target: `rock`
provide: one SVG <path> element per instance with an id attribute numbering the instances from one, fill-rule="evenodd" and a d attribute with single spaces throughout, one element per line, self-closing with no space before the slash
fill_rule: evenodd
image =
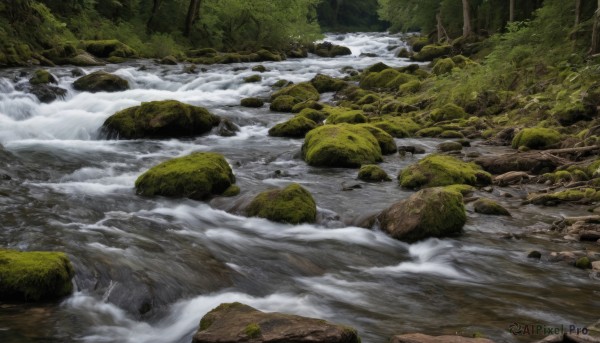
<path id="1" fill-rule="evenodd" d="M 76 80 L 73 85 L 76 90 L 95 93 L 96 92 L 117 92 L 129 89 L 129 85 L 128 81 L 117 76 L 103 71 L 97 71 L 82 77 Z"/>
<path id="2" fill-rule="evenodd" d="M 311 109 L 319 111 L 323 110 L 324 106 L 316 101 L 312 100 L 308 100 L 297 104 L 292 108 L 292 113 L 299 113 L 306 109 Z"/>
<path id="3" fill-rule="evenodd" d="M 191 74 L 195 74 L 197 71 L 197 66 L 194 64 L 189 64 L 191 65 L 186 65 L 183 69 L 183 73 Z"/>
<path id="4" fill-rule="evenodd" d="M 254 66 L 251 70 L 255 72 L 258 72 L 263 73 L 267 71 L 266 67 L 265 67 L 262 65 L 256 65 L 258 66 Z"/>
<path id="5" fill-rule="evenodd" d="M 483 214 L 491 215 L 495 215 L 510 216 L 510 212 L 493 200 L 481 198 L 474 202 L 473 204 L 475 212 Z"/>
<path id="6" fill-rule="evenodd" d="M 383 155 L 387 155 L 396 153 L 398 149 L 393 137 L 389 134 L 383 130 L 379 128 L 369 124 L 358 124 L 357 127 L 363 128 L 369 131 L 377 140 Z"/>
<path id="7" fill-rule="evenodd" d="M 240 130 L 239 126 L 234 123 L 230 120 L 226 118 L 222 118 L 217 128 L 217 132 L 220 136 L 227 137 L 235 136 L 237 131 L 238 133 Z"/>
<path id="8" fill-rule="evenodd" d="M 431 119 L 436 123 L 449 120 L 460 119 L 467 117 L 467 113 L 460 107 L 454 104 L 447 104 L 443 106 L 432 111 L 430 115 Z"/>
<path id="9" fill-rule="evenodd" d="M 264 104 L 263 100 L 256 98 L 250 97 L 252 98 L 245 98 L 241 100 L 241 106 L 244 107 L 255 108 L 259 108 L 263 106 Z"/>
<path id="10" fill-rule="evenodd" d="M 67 93 L 65 89 L 47 84 L 42 83 L 40 84 L 20 84 L 15 87 L 18 90 L 26 92 L 32 94 L 37 97 L 40 102 L 46 103 L 50 103 L 54 101 L 59 98 L 63 98 Z"/>
<path id="11" fill-rule="evenodd" d="M 214 195 L 220 195 L 226 192 L 236 181 L 230 166 L 222 155 L 214 153 L 193 153 L 186 156 L 169 160 L 151 168 L 136 180 L 135 185 L 137 194 L 147 196 L 185 197 L 196 200 L 204 200 Z"/>
<path id="12" fill-rule="evenodd" d="M 528 195 L 527 199 L 524 203 L 528 204 L 528 203 L 536 205 L 551 206 L 555 206 L 561 203 L 571 202 L 582 203 L 587 203 L 587 204 L 600 201 L 600 192 L 592 188 L 586 188 L 582 189 L 569 189 L 552 193 L 546 193 L 538 194 L 536 193 Z"/>
<path id="13" fill-rule="evenodd" d="M 596 271 L 600 271 L 600 261 L 596 261 L 592 262 L 592 269 Z"/>
<path id="14" fill-rule="evenodd" d="M 320 99 L 320 95 L 318 91 L 311 83 L 307 82 L 296 84 L 288 86 L 276 92 L 271 95 L 271 101 L 275 100 L 278 97 L 285 95 L 290 96 L 294 98 L 299 102 L 310 100 L 318 101 Z"/>
<path id="15" fill-rule="evenodd" d="M 265 313 L 240 303 L 227 303 L 219 306 L 208 313 L 202 318 L 198 332 L 194 335 L 192 343 L 218 343 L 227 342 L 231 343 L 242 342 L 258 343 L 267 342 L 312 343 L 359 343 L 360 340 L 355 329 L 344 326 L 332 324 L 322 320 L 278 313 Z"/>
<path id="16" fill-rule="evenodd" d="M 514 138 L 512 142 L 512 146 L 514 149 L 518 149 L 522 147 L 526 147 L 530 149 L 539 149 L 541 150 L 549 148 L 555 145 L 560 142 L 561 138 L 560 133 L 555 130 L 551 129 L 543 128 L 527 128 L 518 132 Z"/>
<path id="17" fill-rule="evenodd" d="M 84 71 L 80 68 L 75 68 L 70 71 L 72 77 L 80 77 L 85 75 Z"/>
<path id="18" fill-rule="evenodd" d="M 196 136 L 208 132 L 221 121 L 215 116 L 203 108 L 186 104 L 173 100 L 166 100 L 142 103 L 140 106 L 131 107 L 116 113 L 107 119 L 103 125 L 103 130 L 107 133 L 109 138 L 131 139 L 148 138 L 171 138 Z"/>
<path id="19" fill-rule="evenodd" d="M 114 40 L 95 40 L 83 41 L 82 44 L 84 49 L 95 56 L 102 58 L 116 57 L 127 58 L 135 57 L 137 53 L 133 49 L 121 42 L 113 39 Z"/>
<path id="20" fill-rule="evenodd" d="M 66 64 L 71 64 L 77 66 L 83 67 L 88 66 L 102 66 L 106 64 L 88 53 L 81 53 L 79 54 L 66 60 Z"/>
<path id="21" fill-rule="evenodd" d="M 164 57 L 160 60 L 160 64 L 167 65 L 177 65 L 178 63 L 177 58 L 173 56 L 169 55 Z"/>
<path id="22" fill-rule="evenodd" d="M 305 108 L 296 115 L 298 117 L 304 117 L 313 121 L 318 124 L 318 123 L 322 123 L 327 117 L 327 116 L 324 112 L 317 110 L 309 108 Z"/>
<path id="23" fill-rule="evenodd" d="M 400 86 L 416 79 L 416 77 L 393 69 L 386 69 L 380 72 L 372 72 L 367 74 L 363 76 L 359 83 L 360 87 L 364 89 L 375 90 L 398 90 Z"/>
<path id="24" fill-rule="evenodd" d="M 378 217 L 382 230 L 396 239 L 408 242 L 413 242 L 432 237 L 446 237 L 460 233 L 467 219 L 462 194 L 438 187 L 424 189 L 397 203 L 382 212 Z"/>
<path id="25" fill-rule="evenodd" d="M 428 61 L 432 61 L 437 58 L 449 55 L 451 51 L 451 45 L 426 45 L 417 53 L 412 56 L 413 60 L 421 62 Z"/>
<path id="26" fill-rule="evenodd" d="M 71 293 L 73 288 L 71 280 L 74 275 L 74 270 L 68 258 L 64 253 L 56 252 L 22 252 L 4 249 L 0 249 L 0 300 L 7 301 L 28 301 L 53 300 L 67 295 Z"/>
<path id="27" fill-rule="evenodd" d="M 40 85 L 45 84 L 52 83 L 56 84 L 58 82 L 54 76 L 47 71 L 45 70 L 36 70 L 34 75 L 29 81 L 31 85 Z"/>
<path id="28" fill-rule="evenodd" d="M 392 337 L 390 343 L 495 343 L 489 339 L 481 338 L 470 338 L 466 337 L 449 335 L 439 336 L 431 336 L 418 333 L 412 334 L 399 335 Z"/>
<path id="29" fill-rule="evenodd" d="M 360 169 L 358 175 L 358 179 L 368 182 L 374 182 L 391 181 L 391 179 L 385 171 L 376 165 L 363 165 Z"/>
<path id="30" fill-rule="evenodd" d="M 300 101 L 298 100 L 292 96 L 288 95 L 281 95 L 273 100 L 270 105 L 270 109 L 271 111 L 282 112 L 292 112 L 293 107 Z"/>
<path id="31" fill-rule="evenodd" d="M 440 59 L 437 61 L 432 69 L 432 73 L 436 75 L 442 75 L 450 73 L 456 66 L 455 62 L 450 58 L 443 58 L 445 59 Z"/>
<path id="32" fill-rule="evenodd" d="M 534 251 L 536 250 L 529 252 L 527 256 L 529 258 L 540 259 L 542 255 L 539 251 Z"/>
<path id="33" fill-rule="evenodd" d="M 382 62 L 379 62 L 375 64 L 366 68 L 365 71 L 365 73 L 378 73 L 384 70 L 388 69 L 392 69 L 393 68 L 389 66 Z"/>
<path id="34" fill-rule="evenodd" d="M 577 268 L 584 269 L 591 269 L 592 267 L 592 265 L 590 259 L 587 257 L 582 257 L 576 260 L 575 265 Z"/>
<path id="35" fill-rule="evenodd" d="M 382 155 L 379 143 L 375 137 L 366 129 L 349 124 L 339 124 L 337 125 L 328 125 L 322 126 L 310 131 L 306 136 L 305 141 L 302 147 L 302 155 L 304 160 L 310 165 L 324 167 L 340 167 L 357 168 L 364 164 L 373 164 L 382 161 Z"/>
<path id="36" fill-rule="evenodd" d="M 269 130 L 269 135 L 276 137 L 283 137 L 302 138 L 310 131 L 317 127 L 317 124 L 313 121 L 303 116 L 297 116 L 283 123 L 278 124 Z"/>
<path id="37" fill-rule="evenodd" d="M 328 114 L 327 121 L 328 124 L 334 124 L 347 123 L 354 124 L 365 123 L 369 120 L 364 114 L 363 110 L 354 110 L 346 108 L 340 107 L 325 108 L 324 112 Z"/>
<path id="38" fill-rule="evenodd" d="M 309 82 L 316 88 L 319 93 L 334 92 L 339 91 L 348 86 L 348 85 L 345 81 L 336 79 L 322 74 L 318 74 Z"/>
<path id="39" fill-rule="evenodd" d="M 272 88 L 281 88 L 289 86 L 293 84 L 293 82 L 285 80 L 277 80 L 272 86 Z"/>
<path id="40" fill-rule="evenodd" d="M 531 177 L 525 172 L 515 171 L 513 172 L 508 172 L 497 176 L 493 178 L 493 183 L 501 187 L 514 184 L 519 184 L 526 180 L 527 180 Z"/>
<path id="41" fill-rule="evenodd" d="M 424 154 L 425 153 L 425 149 L 421 147 L 413 146 L 399 146 L 398 149 L 399 152 L 402 153 L 420 154 Z"/>
<path id="42" fill-rule="evenodd" d="M 497 174 L 502 174 L 513 171 L 521 171 L 534 174 L 540 174 L 554 171 L 557 167 L 561 165 L 561 161 L 553 156 L 536 152 L 530 152 L 528 153 L 517 153 L 488 156 L 484 156 L 476 159 L 473 161 L 490 173 Z"/>
<path id="43" fill-rule="evenodd" d="M 339 56 L 349 55 L 353 54 L 349 48 L 343 46 L 335 45 L 329 42 L 322 42 L 324 43 L 317 44 L 313 52 L 317 55 L 321 57 L 325 57 L 332 58 Z"/>
<path id="44" fill-rule="evenodd" d="M 476 186 L 483 186 L 491 184 L 491 175 L 483 170 L 477 165 L 473 163 L 467 163 L 450 156 L 437 154 L 432 154 L 421 160 L 416 164 L 412 165 L 400 172 L 398 179 L 402 187 L 414 189 L 419 188 L 441 186 L 456 184 L 464 184 Z"/>
<path id="45" fill-rule="evenodd" d="M 446 142 L 440 143 L 437 147 L 438 150 L 442 152 L 456 151 L 460 151 L 463 149 L 463 145 L 458 142 L 452 142 Z"/>
<path id="46" fill-rule="evenodd" d="M 285 188 L 266 191 L 261 193 L 255 197 L 246 209 L 246 215 L 253 217 L 259 217 L 268 219 L 272 221 L 291 224 L 310 223 L 314 223 L 316 219 L 316 204 L 311 194 L 298 184 L 291 184 Z"/>
<path id="47" fill-rule="evenodd" d="M 256 74 L 257 75 L 253 75 L 246 77 L 243 79 L 244 83 L 256 83 L 262 81 L 262 77 L 260 75 Z"/>

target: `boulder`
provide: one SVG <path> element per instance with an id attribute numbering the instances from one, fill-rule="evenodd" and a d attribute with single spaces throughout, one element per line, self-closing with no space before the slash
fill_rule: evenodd
<path id="1" fill-rule="evenodd" d="M 292 113 L 299 113 L 306 109 L 311 109 L 319 111 L 321 111 L 324 107 L 322 104 L 316 101 L 312 100 L 308 100 L 297 104 L 292 108 Z"/>
<path id="2" fill-rule="evenodd" d="M 129 85 L 128 81 L 117 76 L 103 71 L 97 71 L 80 78 L 75 81 L 73 85 L 76 90 L 95 93 L 96 92 L 117 92 L 129 89 Z"/>
<path id="3" fill-rule="evenodd" d="M 322 123 L 327 117 L 326 113 L 325 113 L 321 111 L 309 108 L 306 108 L 302 110 L 295 116 L 300 117 L 304 117 L 313 121 L 316 123 Z"/>
<path id="4" fill-rule="evenodd" d="M 336 79 L 322 74 L 318 74 L 310 81 L 315 88 L 319 93 L 334 92 L 340 91 L 348 85 L 345 81 Z"/>
<path id="5" fill-rule="evenodd" d="M 241 100 L 241 106 L 244 107 L 255 108 L 259 108 L 263 106 L 264 105 L 264 101 L 260 99 L 251 97 L 252 98 L 245 98 Z"/>
<path id="6" fill-rule="evenodd" d="M 554 171 L 556 168 L 562 165 L 562 160 L 550 154 L 543 154 L 539 152 L 528 152 L 526 153 L 516 153 L 488 156 L 483 156 L 475 159 L 474 162 L 481 166 L 485 170 L 494 174 L 502 174 L 513 171 L 520 171 L 535 174 L 541 174 Z"/>
<path id="7" fill-rule="evenodd" d="M 214 153 L 193 153 L 186 156 L 169 160 L 153 167 L 137 178 L 135 186 L 138 195 L 148 196 L 185 197 L 196 200 L 204 200 L 214 195 L 220 195 L 228 191 L 236 181 L 230 166 L 222 155 Z"/>
<path id="8" fill-rule="evenodd" d="M 269 130 L 269 135 L 276 137 L 282 137 L 303 138 L 308 132 L 317 127 L 317 125 L 314 121 L 303 116 L 297 116 L 283 123 L 278 124 Z"/>
<path id="9" fill-rule="evenodd" d="M 271 111 L 284 112 L 292 112 L 293 107 L 301 100 L 298 100 L 292 96 L 288 95 L 281 95 L 271 101 L 270 108 Z"/>
<path id="10" fill-rule="evenodd" d="M 451 185 L 454 184 L 464 184 L 476 186 L 482 186 L 491 184 L 492 178 L 490 174 L 482 170 L 479 166 L 474 163 L 467 163 L 451 156 L 436 154 L 432 154 L 412 165 L 400 172 L 398 179 L 402 187 L 413 189 L 420 188 Z"/>
<path id="11" fill-rule="evenodd" d="M 261 81 L 262 81 L 262 77 L 260 75 L 256 74 L 254 75 L 253 75 L 246 77 L 243 79 L 244 83 L 257 83 Z"/>
<path id="12" fill-rule="evenodd" d="M 177 65 L 178 63 L 177 58 L 173 56 L 169 55 L 164 57 L 160 60 L 160 64 L 167 65 Z"/>
<path id="13" fill-rule="evenodd" d="M 166 100 L 143 103 L 139 106 L 131 107 L 116 113 L 110 117 L 104 122 L 103 127 L 109 138 L 133 139 L 148 138 L 172 138 L 196 136 L 208 132 L 215 126 L 219 124 L 219 118 L 213 115 L 204 108 L 186 104 L 173 100 Z"/>
<path id="14" fill-rule="evenodd" d="M 526 147 L 530 149 L 541 149 L 539 150 L 547 149 L 560 142 L 561 136 L 559 132 L 555 130 L 551 129 L 543 128 L 527 128 L 518 132 L 514 138 L 512 142 L 512 148 L 517 149 L 522 147 Z"/>
<path id="15" fill-rule="evenodd" d="M 348 108 L 338 107 L 325 108 L 324 112 L 328 114 L 327 123 L 330 124 L 351 123 L 352 124 L 367 123 L 368 119 L 364 114 L 363 110 L 353 110 Z"/>
<path id="16" fill-rule="evenodd" d="M 388 175 L 383 169 L 376 165 L 363 165 L 360 169 L 358 175 L 358 179 L 368 182 L 374 182 L 391 181 L 391 179 Z"/>
<path id="17" fill-rule="evenodd" d="M 381 149 L 377 140 L 368 130 L 351 124 L 340 124 L 336 125 L 325 125 L 310 131 L 306 136 L 305 141 L 302 147 L 302 155 L 304 160 L 310 165 L 324 167 L 338 167 L 357 168 L 364 164 L 373 164 L 382 161 L 382 154 Z"/>
<path id="18" fill-rule="evenodd" d="M 247 216 L 265 218 L 272 221 L 277 222 L 294 224 L 307 223 L 314 223 L 316 219 L 316 212 L 317 214 L 316 204 L 311 194 L 298 184 L 291 184 L 285 188 L 266 191 L 259 194 L 253 199 L 246 209 Z"/>
<path id="19" fill-rule="evenodd" d="M 466 118 L 468 114 L 462 108 L 454 104 L 447 104 L 443 106 L 432 111 L 430 115 L 431 119 L 436 123 L 450 120 Z"/>
<path id="20" fill-rule="evenodd" d="M 432 69 L 432 73 L 436 75 L 443 75 L 452 72 L 452 70 L 457 66 L 451 58 L 445 58 L 437 61 Z"/>
<path id="21" fill-rule="evenodd" d="M 223 117 L 217 127 L 217 132 L 220 136 L 227 137 L 231 137 L 236 135 L 236 133 L 240 131 L 240 127 L 234 123 L 229 119 Z"/>
<path id="22" fill-rule="evenodd" d="M 192 343 L 240 343 L 244 342 L 253 343 L 279 342 L 300 343 L 359 343 L 360 339 L 354 329 L 345 326 L 332 324 L 323 320 L 278 313 L 265 313 L 240 303 L 228 303 L 220 305 L 208 313 L 202 318 L 198 332 L 194 335 Z"/>
<path id="23" fill-rule="evenodd" d="M 126 58 L 135 57 L 137 53 L 133 49 L 121 42 L 113 39 L 114 40 L 96 40 L 84 41 L 81 43 L 84 49 L 88 52 L 95 56 L 102 58 L 117 57 Z"/>
<path id="24" fill-rule="evenodd" d="M 419 333 L 410 334 L 400 335 L 395 336 L 391 339 L 390 343 L 495 343 L 489 339 L 481 338 L 473 338 L 458 336 L 451 335 L 435 336 L 431 336 Z"/>
<path id="25" fill-rule="evenodd" d="M 424 189 L 397 203 L 382 212 L 378 217 L 381 229 L 392 237 L 396 239 L 408 242 L 413 242 L 432 237 L 445 237 L 455 235 L 460 233 L 467 219 L 462 194 L 439 187 Z"/>
<path id="26" fill-rule="evenodd" d="M 352 53 L 350 49 L 346 47 L 338 45 L 335 45 L 329 42 L 324 42 L 316 45 L 312 52 L 321 57 L 333 58 L 338 56 L 351 55 Z"/>
<path id="27" fill-rule="evenodd" d="M 452 141 L 450 142 L 445 142 L 438 144 L 437 149 L 442 152 L 459 151 L 461 151 L 463 148 L 462 144 L 458 142 Z"/>
<path id="28" fill-rule="evenodd" d="M 449 55 L 452 49 L 450 45 L 426 45 L 417 53 L 412 56 L 413 60 L 421 62 L 428 61 L 432 61 L 437 58 L 442 57 Z"/>
<path id="29" fill-rule="evenodd" d="M 251 71 L 263 73 L 267 71 L 267 68 L 265 66 L 261 65 L 257 65 L 257 66 L 252 67 Z"/>
<path id="30" fill-rule="evenodd" d="M 488 199 L 481 198 L 477 200 L 473 203 L 475 213 L 478 213 L 490 215 L 495 215 L 510 216 L 509 211 L 495 201 Z"/>
<path id="31" fill-rule="evenodd" d="M 106 64 L 102 61 L 96 58 L 90 54 L 85 52 L 83 52 L 65 60 L 65 64 L 71 64 L 77 66 L 83 67 L 88 66 L 102 66 Z"/>
<path id="32" fill-rule="evenodd" d="M 7 301 L 28 301 L 51 300 L 65 296 L 71 293 L 73 288 L 71 280 L 74 275 L 74 270 L 68 258 L 64 253 L 56 252 L 22 252 L 4 249 L 0 249 L 0 300 Z"/>
<path id="33" fill-rule="evenodd" d="M 394 69 L 386 69 L 380 72 L 373 72 L 365 74 L 361 79 L 359 84 L 361 88 L 371 90 L 398 90 L 400 86 L 416 79 L 416 77 L 405 73 L 402 73 Z"/>
<path id="34" fill-rule="evenodd" d="M 396 143 L 393 137 L 389 134 L 383 130 L 379 128 L 369 124 L 358 124 L 357 126 L 365 129 L 369 131 L 377 140 L 379 144 L 381 151 L 383 155 L 395 154 L 398 150 Z"/>
<path id="35" fill-rule="evenodd" d="M 35 74 L 34 75 L 29 81 L 31 85 L 38 85 L 52 83 L 56 84 L 57 82 L 56 78 L 46 70 L 36 70 Z"/>
<path id="36" fill-rule="evenodd" d="M 271 95 L 271 101 L 272 101 L 281 96 L 285 95 L 290 96 L 294 98 L 299 102 L 310 100 L 318 101 L 320 99 L 320 95 L 318 91 L 311 83 L 307 82 L 290 85 L 276 92 Z"/>

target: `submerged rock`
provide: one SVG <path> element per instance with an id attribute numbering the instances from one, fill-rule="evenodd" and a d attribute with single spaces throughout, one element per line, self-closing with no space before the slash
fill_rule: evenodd
<path id="1" fill-rule="evenodd" d="M 76 80 L 73 85 L 76 90 L 95 93 L 96 92 L 117 92 L 129 89 L 129 85 L 128 81 L 117 76 L 103 71 L 97 71 L 82 77 Z"/>
<path id="2" fill-rule="evenodd" d="M 166 100 L 143 103 L 139 106 L 131 107 L 116 113 L 107 119 L 103 124 L 103 128 L 108 134 L 109 138 L 133 139 L 146 138 L 170 138 L 194 136 L 208 132 L 215 126 L 219 124 L 220 119 L 203 108 L 186 104 L 173 100 Z"/>
<path id="3" fill-rule="evenodd" d="M 265 218 L 277 222 L 294 224 L 307 223 L 314 223 L 316 219 L 316 204 L 311 194 L 298 184 L 291 184 L 285 188 L 266 191 L 261 193 L 255 197 L 245 210 L 248 216 Z"/>
<path id="4" fill-rule="evenodd" d="M 495 343 L 489 339 L 481 338 L 473 338 L 458 336 L 449 335 L 439 336 L 431 336 L 423 334 L 418 333 L 410 334 L 400 335 L 394 336 L 389 343 Z"/>
<path id="5" fill-rule="evenodd" d="M 240 130 L 240 127 L 227 118 L 222 118 L 217 128 L 217 132 L 220 136 L 227 137 L 235 136 L 237 132 L 241 131 Z"/>
<path id="6" fill-rule="evenodd" d="M 200 322 L 200 328 L 193 338 L 193 343 L 227 343 L 246 342 L 254 343 L 269 342 L 310 343 L 359 343 L 360 339 L 354 329 L 345 326 L 332 324 L 323 320 L 278 313 L 265 313 L 240 303 L 228 303 L 220 305 L 205 315 Z"/>
<path id="7" fill-rule="evenodd" d="M 204 200 L 212 196 L 226 193 L 234 184 L 236 180 L 230 166 L 222 155 L 214 153 L 193 153 L 186 156 L 169 160 L 149 169 L 136 180 L 135 185 L 137 194 L 147 196 L 185 197 L 196 200 Z"/>
<path id="8" fill-rule="evenodd" d="M 71 280 L 74 275 L 73 268 L 68 258 L 64 253 L 54 252 L 22 252 L 4 249 L 0 249 L 0 300 L 9 301 L 30 301 L 49 300 L 59 298 L 67 295 L 72 292 L 72 285 Z"/>
<path id="9" fill-rule="evenodd" d="M 432 237 L 444 237 L 459 234 L 467 219 L 461 193 L 439 187 L 424 189 L 384 210 L 378 217 L 382 230 L 396 239 L 408 242 L 413 242 Z"/>

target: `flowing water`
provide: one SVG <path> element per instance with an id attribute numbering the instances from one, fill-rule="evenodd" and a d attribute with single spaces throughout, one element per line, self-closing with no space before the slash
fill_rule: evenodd
<path id="1" fill-rule="evenodd" d="M 83 70 L 87 73 L 102 68 L 129 80 L 132 90 L 116 93 L 80 93 L 72 89 L 71 67 L 50 68 L 68 94 L 65 99 L 42 105 L 31 95 L 15 90 L 28 79 L 31 69 L 8 69 L 0 73 L 0 142 L 4 147 L 1 169 L 13 178 L 0 182 L 0 246 L 17 249 L 65 251 L 74 263 L 76 292 L 59 304 L 0 304 L 0 342 L 189 342 L 202 316 L 222 302 L 240 301 L 265 311 L 277 311 L 321 318 L 356 327 L 365 342 L 385 342 L 394 334 L 414 332 L 472 335 L 477 332 L 500 342 L 529 341 L 530 337 L 514 337 L 507 330 L 511 322 L 584 327 L 598 320 L 600 306 L 598 280 L 568 264 L 526 259 L 528 250 L 558 251 L 584 249 L 579 244 L 566 244 L 541 231 L 558 216 L 582 212 L 576 208 L 548 209 L 518 205 L 518 200 L 500 199 L 514 213 L 512 218 L 483 217 L 470 211 L 464 235 L 451 239 L 432 239 L 410 245 L 392 239 L 377 230 L 360 229 L 352 224 L 412 194 L 394 183 L 366 184 L 356 180 L 357 170 L 312 168 L 298 157 L 302 140 L 267 137 L 268 128 L 292 116 L 261 109 L 247 109 L 237 105 L 244 96 L 268 97 L 276 80 L 307 81 L 319 73 L 342 77 L 344 66 L 360 69 L 380 61 L 395 67 L 409 63 L 394 57 L 394 46 L 404 46 L 399 37 L 380 33 L 331 35 L 326 39 L 350 47 L 354 55 L 332 59 L 315 57 L 264 64 L 268 69 L 260 83 L 242 83 L 255 64 L 214 65 L 193 75 L 183 72 L 184 66 L 160 66 L 148 60 Z M 98 133 L 103 121 L 116 111 L 148 101 L 171 99 L 202 106 L 238 124 L 242 129 L 234 138 L 211 134 L 188 140 L 164 140 L 108 141 Z M 156 163 L 195 151 L 221 152 L 232 166 L 242 192 L 239 197 L 202 202 L 136 196 L 133 186 L 136 177 Z M 292 226 L 232 214 L 239 205 L 264 189 L 299 182 L 315 196 L 319 212 L 319 224 Z M 391 155 L 381 165 L 392 175 L 421 157 Z M 431 139 L 397 139 L 399 145 L 421 145 L 431 153 L 439 141 Z M 475 144 L 472 150 L 490 154 L 503 150 Z M 522 239 L 504 239 L 505 233 L 524 234 Z M 363 188 L 343 192 L 343 187 L 359 183 Z M 379 57 L 363 57 L 361 53 L 374 53 Z M 516 197 L 524 195 L 518 189 L 511 191 Z M 333 94 L 324 94 L 324 101 L 332 100 Z"/>

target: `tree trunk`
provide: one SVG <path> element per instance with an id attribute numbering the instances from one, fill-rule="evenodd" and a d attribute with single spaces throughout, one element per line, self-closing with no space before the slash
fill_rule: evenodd
<path id="1" fill-rule="evenodd" d="M 509 21 L 510 23 L 514 22 L 515 18 L 515 0 L 510 0 L 509 7 Z"/>
<path id="2" fill-rule="evenodd" d="M 471 20 L 470 5 L 469 0 L 462 0 L 463 8 L 463 23 L 464 21 L 463 30 L 463 37 L 466 38 L 470 37 L 472 34 Z"/>
<path id="3" fill-rule="evenodd" d="M 600 24 L 600 0 L 598 0 L 598 4 L 594 17 L 594 21 L 592 33 L 592 42 L 590 52 L 592 55 L 596 54 L 600 52 L 599 36 Z"/>
<path id="4" fill-rule="evenodd" d="M 439 11 L 436 15 L 437 25 L 437 29 L 438 43 L 440 43 L 445 40 L 449 40 L 448 34 L 447 33 L 443 25 L 441 14 Z"/>
<path id="5" fill-rule="evenodd" d="M 152 23 L 158 12 L 162 4 L 163 0 L 153 0 L 153 4 L 150 16 L 146 23 L 146 28 L 147 32 L 151 32 L 152 31 L 151 29 Z"/>
<path id="6" fill-rule="evenodd" d="M 193 25 L 199 17 L 199 12 L 201 1 L 202 0 L 190 0 L 190 4 L 189 5 L 185 23 L 184 31 L 183 33 L 185 37 L 189 37 L 190 34 L 192 29 Z"/>

